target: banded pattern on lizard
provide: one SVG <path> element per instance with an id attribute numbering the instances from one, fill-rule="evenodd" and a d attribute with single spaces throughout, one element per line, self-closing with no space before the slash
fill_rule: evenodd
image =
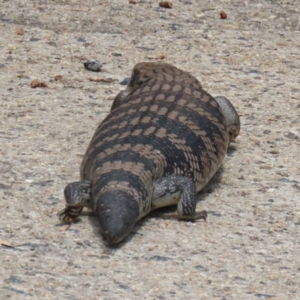
<path id="1" fill-rule="evenodd" d="M 230 101 L 223 97 L 214 98 L 203 89 L 199 81 L 190 74 L 166 63 L 138 63 L 133 70 L 131 79 L 126 90 L 119 93 L 114 100 L 110 113 L 98 127 L 89 145 L 81 165 L 81 181 L 68 184 L 65 190 L 66 208 L 59 213 L 60 219 L 70 223 L 79 215 L 83 207 L 87 207 L 95 211 L 102 232 L 110 244 L 116 244 L 125 238 L 131 231 L 137 221 L 154 209 L 165 206 L 177 204 L 178 219 L 188 220 L 206 219 L 206 211 L 196 212 L 196 195 L 207 183 L 219 168 L 225 156 L 229 143 L 234 141 L 240 130 L 239 116 Z"/>

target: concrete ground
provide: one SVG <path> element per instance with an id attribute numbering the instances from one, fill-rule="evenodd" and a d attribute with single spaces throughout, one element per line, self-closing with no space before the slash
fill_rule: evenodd
<path id="1" fill-rule="evenodd" d="M 36 1 L 2 0 L 0 6 L 0 207 L 0 291 L 1 299 L 219 299 L 300 299 L 300 169 L 299 165 L 300 135 L 300 46 L 299 1 L 243 0 L 226 1 L 200 0 L 173 1 L 173 9 L 159 8 L 158 1 L 138 0 L 136 5 L 123 1 L 70 0 Z M 211 95 L 223 95 L 231 99 L 241 116 L 242 126 L 241 134 L 229 152 L 222 169 L 212 182 L 201 194 L 198 210 L 205 208 L 209 214 L 207 222 L 182 222 L 152 214 L 137 225 L 132 235 L 116 249 L 107 248 L 101 237 L 95 218 L 87 215 L 67 231 L 55 214 L 64 207 L 63 190 L 66 184 L 79 179 L 79 164 L 96 127 L 107 114 L 114 97 L 123 87 L 118 82 L 129 75 L 136 62 L 160 60 L 171 63 L 194 74 Z M 103 72 L 93 73 L 84 69 L 82 62 L 92 57 L 103 63 Z M 46 87 L 30 87 L 33 80 L 45 83 Z M 221 10 L 227 12 L 227 19 L 220 19 Z"/>

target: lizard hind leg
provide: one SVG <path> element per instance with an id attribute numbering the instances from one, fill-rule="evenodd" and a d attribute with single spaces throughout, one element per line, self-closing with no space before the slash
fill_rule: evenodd
<path id="1" fill-rule="evenodd" d="M 66 202 L 66 205 L 70 206 L 77 205 L 80 203 L 84 206 L 88 207 L 91 202 L 91 182 L 86 180 L 85 180 L 77 182 L 69 183 L 64 190 L 64 194 Z"/>
<path id="2" fill-rule="evenodd" d="M 177 218 L 182 219 L 180 220 L 194 221 L 198 219 L 202 219 L 206 220 L 207 216 L 207 212 L 205 210 L 196 212 L 196 187 L 194 182 L 190 178 L 181 176 L 171 176 L 167 177 L 163 177 L 156 182 L 153 195 L 152 206 L 153 209 L 165 206 L 177 204 Z"/>
<path id="3" fill-rule="evenodd" d="M 78 217 L 81 213 L 84 207 L 92 208 L 91 181 L 78 181 L 80 182 L 75 182 L 68 184 L 64 190 L 64 194 L 66 203 L 66 207 L 62 210 L 57 213 L 59 219 L 65 223 L 72 224 Z"/>

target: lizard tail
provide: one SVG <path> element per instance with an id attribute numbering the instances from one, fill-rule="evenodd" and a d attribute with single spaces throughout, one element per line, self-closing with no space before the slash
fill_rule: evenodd
<path id="1" fill-rule="evenodd" d="M 113 191 L 108 191 L 101 195 L 98 200 L 96 206 L 96 215 L 100 224 L 101 231 L 105 236 L 110 245 L 116 244 L 125 238 L 131 231 L 137 221 L 139 217 L 139 206 L 136 200 L 130 194 L 125 191 L 119 190 L 111 190 Z"/>

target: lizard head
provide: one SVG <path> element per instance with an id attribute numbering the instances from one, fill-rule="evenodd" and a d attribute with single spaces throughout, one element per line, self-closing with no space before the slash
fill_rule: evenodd
<path id="1" fill-rule="evenodd" d="M 114 190 L 112 191 L 108 191 L 101 195 L 99 199 L 96 203 L 96 215 L 100 224 L 100 230 L 104 235 L 110 245 L 114 245 L 118 243 L 122 240 L 129 235 L 138 219 L 139 215 L 139 207 L 137 201 L 130 195 L 124 191 L 120 190 Z"/>
<path id="2" fill-rule="evenodd" d="M 133 90 L 138 87 L 145 83 L 154 78 L 162 78 L 166 81 L 173 81 L 175 76 L 179 77 L 179 75 L 181 79 L 188 78 L 192 76 L 187 72 L 185 72 L 168 63 L 152 62 L 142 62 L 135 65 L 133 69 L 130 81 L 127 87 Z"/>
<path id="3" fill-rule="evenodd" d="M 113 103 L 111 107 L 111 111 L 115 110 L 117 108 L 122 104 L 129 94 L 133 92 L 143 84 L 147 82 L 153 78 L 159 73 L 158 70 L 163 68 L 162 67 L 167 64 L 165 64 L 148 62 L 142 62 L 144 63 L 139 63 L 134 66 L 132 73 L 130 78 L 128 78 L 129 80 L 128 84 L 125 90 L 120 91 L 118 94 L 115 98 Z"/>
<path id="4" fill-rule="evenodd" d="M 121 91 L 116 97 L 112 105 L 111 110 L 112 111 L 121 105 L 126 99 L 129 95 L 144 84 L 153 79 L 153 80 L 157 79 L 162 80 L 166 83 L 166 82 L 170 82 L 174 84 L 174 80 L 179 80 L 184 83 L 185 81 L 189 84 L 193 83 L 202 89 L 202 87 L 199 81 L 187 72 L 181 70 L 172 65 L 167 63 L 155 62 L 140 62 L 142 63 L 137 63 L 134 67 L 130 78 L 127 78 L 126 81 L 129 79 L 128 85 L 125 90 Z"/>

